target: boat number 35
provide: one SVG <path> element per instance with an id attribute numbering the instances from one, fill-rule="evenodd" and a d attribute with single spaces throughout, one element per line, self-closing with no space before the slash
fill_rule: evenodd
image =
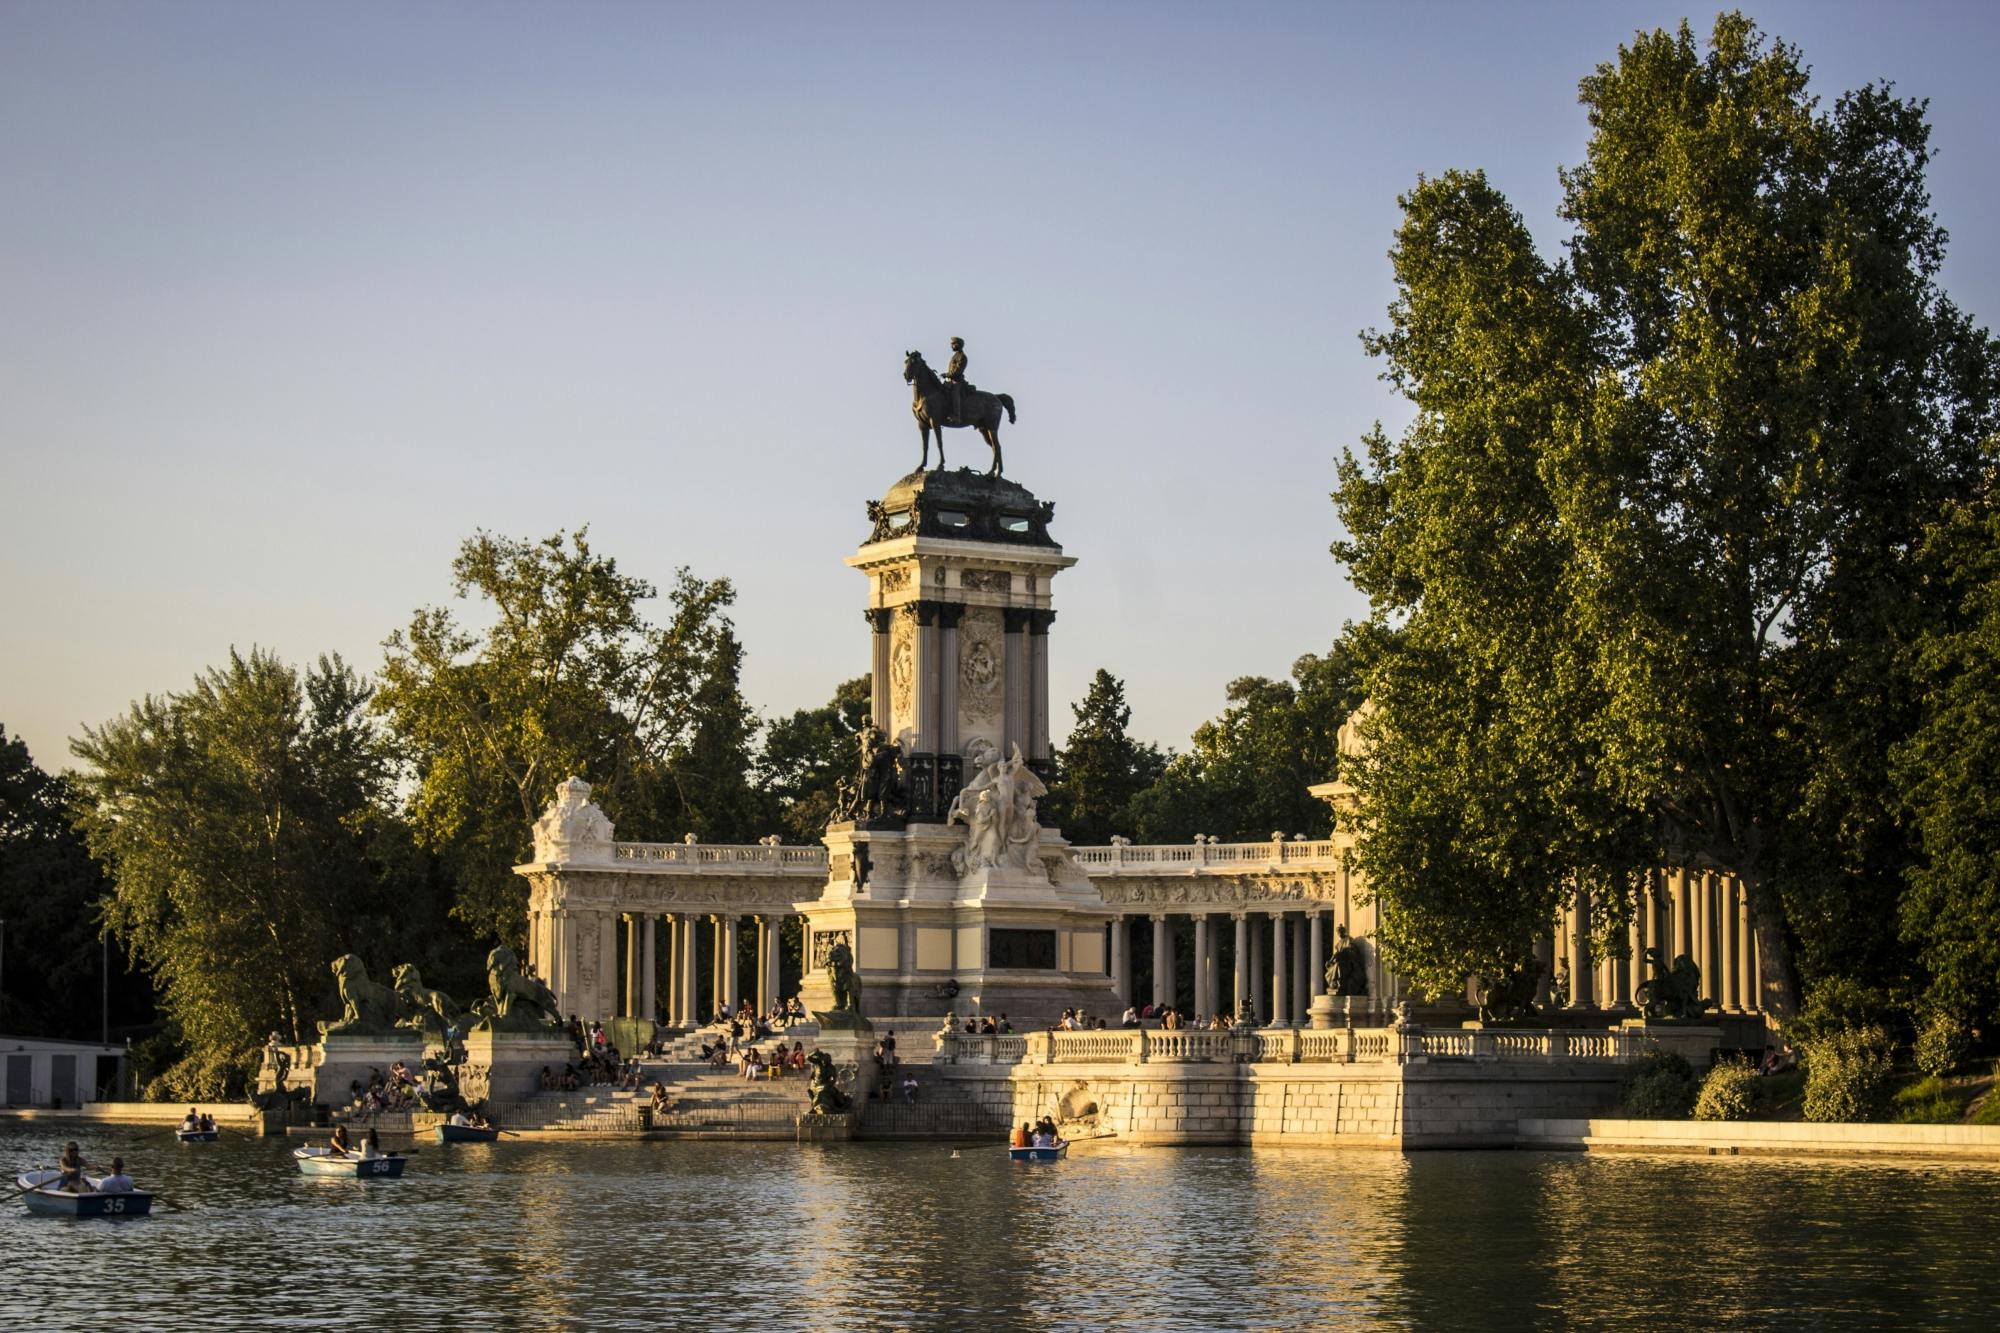
<path id="1" fill-rule="evenodd" d="M 126 1201 L 122 1198 L 113 1197 L 104 1201 L 104 1210 L 108 1213 L 123 1213 Z"/>

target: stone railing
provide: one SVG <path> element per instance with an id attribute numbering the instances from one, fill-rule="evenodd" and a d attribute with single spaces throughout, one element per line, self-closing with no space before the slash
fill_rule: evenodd
<path id="1" fill-rule="evenodd" d="M 1088 876 L 1139 872 L 1151 874 L 1197 873 L 1205 869 L 1245 871 L 1285 867 L 1337 869 L 1344 853 L 1335 841 L 1272 840 L 1261 842 L 1223 843 L 1204 840 L 1196 843 L 1140 845 L 1125 843 L 1072 849 L 1077 864 Z"/>
<path id="2" fill-rule="evenodd" d="M 1235 1064 L 1473 1062 L 1631 1061 L 1643 1054 L 1645 1037 L 1638 1032 L 1496 1029 L 1425 1029 L 1416 1026 L 1314 1030 L 1286 1028 L 1212 1030 L 1111 1029 L 1083 1032 L 1040 1032 L 1006 1038 L 944 1033 L 937 1034 L 937 1063 L 953 1065 L 1199 1063 Z"/>
<path id="3" fill-rule="evenodd" d="M 778 844 L 733 845 L 729 844 L 620 842 L 615 845 L 614 860 L 622 862 L 651 863 L 696 868 L 712 868 L 732 871 L 762 869 L 780 872 L 824 873 L 829 866 L 828 849 L 823 846 L 801 846 Z"/>

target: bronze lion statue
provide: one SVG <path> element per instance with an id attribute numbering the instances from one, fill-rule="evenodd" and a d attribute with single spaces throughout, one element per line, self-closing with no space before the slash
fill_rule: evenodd
<path id="1" fill-rule="evenodd" d="M 508 947 L 500 946 L 489 952 L 485 963 L 490 996 L 474 1005 L 474 1012 L 480 1015 L 479 1027 L 489 1031 L 529 1032 L 562 1027 L 563 1021 L 559 1003 L 549 988 L 540 981 L 522 973 L 516 955 Z"/>
<path id="2" fill-rule="evenodd" d="M 332 1023 L 322 1021 L 319 1026 L 322 1037 L 335 1036 L 388 1035 L 394 1031 L 397 1019 L 397 1001 L 395 993 L 388 987 L 370 980 L 364 963 L 356 954 L 346 954 L 331 963 L 331 970 L 337 980 L 342 1007 L 342 1018 Z"/>

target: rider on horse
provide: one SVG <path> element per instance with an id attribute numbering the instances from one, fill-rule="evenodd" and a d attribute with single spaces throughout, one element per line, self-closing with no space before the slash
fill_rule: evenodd
<path id="1" fill-rule="evenodd" d="M 954 422 L 964 421 L 962 406 L 963 390 L 969 386 L 965 377 L 968 359 L 964 351 L 964 339 L 954 336 L 949 340 L 952 351 L 943 376 L 944 383 L 948 386 L 951 398 L 951 415 Z"/>

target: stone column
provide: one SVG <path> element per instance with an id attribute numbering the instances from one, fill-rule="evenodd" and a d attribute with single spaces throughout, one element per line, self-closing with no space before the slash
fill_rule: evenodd
<path id="1" fill-rule="evenodd" d="M 596 999 L 597 1011 L 594 1016 L 605 1021 L 616 1016 L 620 1008 L 617 979 L 621 973 L 621 963 L 618 946 L 618 913 L 607 911 L 598 914 L 599 926 L 598 993 Z"/>
<path id="2" fill-rule="evenodd" d="M 574 946 L 574 932 L 571 918 L 567 910 L 557 910 L 550 913 L 551 949 L 548 972 L 544 975 L 544 981 L 556 996 L 565 1016 L 576 1011 L 575 987 L 575 964 L 572 954 Z"/>
<path id="3" fill-rule="evenodd" d="M 1280 913 L 1272 913 L 1272 978 L 1270 1020 L 1270 1026 L 1283 1026 L 1289 1022 L 1289 953 L 1286 916 Z"/>
<path id="4" fill-rule="evenodd" d="M 960 661 L 959 624 L 966 607 L 964 603 L 938 603 L 939 634 L 939 710 L 936 749 L 942 755 L 959 756 L 961 744 L 959 729 L 959 683 Z M 948 803 L 948 796 L 941 786 L 939 800 L 940 810 Z"/>
<path id="5" fill-rule="evenodd" d="M 1021 607 L 1003 608 L 1004 667 L 1003 696 L 1004 731 L 1000 748 L 1003 754 L 1009 753 L 1012 745 L 1020 745 L 1024 757 L 1031 757 L 1029 713 L 1031 701 L 1027 678 L 1029 670 L 1028 633 L 1030 609 Z"/>
<path id="6" fill-rule="evenodd" d="M 1193 1008 L 1197 1016 L 1206 1016 L 1214 1012 L 1210 987 L 1210 974 L 1208 953 L 1210 946 L 1210 933 L 1207 913 L 1196 913 L 1194 917 L 1194 958 L 1195 968 Z"/>
<path id="7" fill-rule="evenodd" d="M 1264 925 L 1259 921 L 1252 924 L 1250 934 L 1250 967 L 1249 1012 L 1252 1023 L 1263 1016 L 1262 1012 L 1266 997 L 1264 985 L 1265 959 Z"/>
<path id="8" fill-rule="evenodd" d="M 1304 1025 L 1309 1011 L 1312 992 L 1309 963 L 1310 957 L 1306 917 L 1300 917 L 1292 926 L 1293 952 L 1292 983 L 1290 1013 L 1293 1025 Z"/>
<path id="9" fill-rule="evenodd" d="M 1325 972 L 1327 962 L 1325 948 L 1325 913 L 1315 910 L 1309 917 L 1310 938 L 1308 958 L 1308 985 L 1310 994 L 1314 996 L 1325 993 Z"/>
<path id="10" fill-rule="evenodd" d="M 1693 901 L 1692 923 L 1694 934 L 1694 959 L 1700 972 L 1701 996 L 1719 1002 L 1720 996 L 1713 956 L 1713 931 L 1714 921 L 1712 876 L 1704 871 L 1695 877 L 1691 889 Z"/>
<path id="11" fill-rule="evenodd" d="M 768 917 L 761 915 L 754 917 L 757 933 L 757 956 L 754 1006 L 757 1013 L 761 1015 L 767 1012 L 771 1006 L 771 997 L 768 990 L 769 978 L 769 956 L 773 944 Z"/>
<path id="12" fill-rule="evenodd" d="M 766 991 L 773 1005 L 785 998 L 782 994 L 782 934 L 783 916 L 772 916 L 770 920 L 770 946 L 767 959 L 768 974 L 766 984 Z"/>
<path id="13" fill-rule="evenodd" d="M 639 1016 L 649 1022 L 658 1022 L 657 985 L 657 963 L 656 916 L 649 912 L 643 916 L 642 965 L 642 978 Z"/>
<path id="14" fill-rule="evenodd" d="M 711 1013 L 723 1012 L 727 1007 L 724 970 L 724 945 L 725 929 L 721 915 L 714 915 L 709 918 L 711 926 L 710 948 L 712 958 Z"/>
<path id="15" fill-rule="evenodd" d="M 1250 956 L 1247 914 L 1239 911 L 1232 914 L 1234 921 L 1234 989 L 1232 1000 L 1232 1016 L 1240 1019 L 1248 1007 L 1250 997 L 1253 992 L 1249 968 Z"/>
<path id="16" fill-rule="evenodd" d="M 1110 923 L 1110 955 L 1115 994 L 1121 1007 L 1132 1004 L 1129 946 L 1129 922 L 1124 916 L 1114 916 Z"/>
<path id="17" fill-rule="evenodd" d="M 911 607 L 916 620 L 913 642 L 915 738 L 912 745 L 916 753 L 935 753 L 937 749 L 940 682 L 938 668 L 940 649 L 936 601 L 921 598 Z"/>
<path id="18" fill-rule="evenodd" d="M 1174 999 L 1173 980 L 1173 955 L 1171 926 L 1167 914 L 1153 915 L 1153 1002 L 1156 1006 L 1171 1005 Z"/>
<path id="19" fill-rule="evenodd" d="M 665 919 L 665 947 L 667 966 L 667 981 L 665 1011 L 666 1022 L 671 1026 L 679 1026 L 685 1022 L 680 995 L 681 961 L 679 930 L 679 914 L 668 914 Z"/>
<path id="20" fill-rule="evenodd" d="M 1694 958 L 1695 942 L 1693 903 L 1689 873 L 1685 868 L 1677 867 L 1670 872 L 1669 888 L 1672 906 L 1672 936 L 1673 942 L 1669 964 L 1682 955 Z"/>
<path id="21" fill-rule="evenodd" d="M 1029 712 L 1030 746 L 1023 752 L 1040 771 L 1046 772 L 1050 759 L 1050 715 L 1048 669 L 1048 633 L 1056 614 L 1054 610 L 1042 609 L 1033 612 L 1030 617 L 1028 645 L 1030 662 L 1029 687 Z"/>
<path id="22" fill-rule="evenodd" d="M 622 977 L 623 983 L 620 989 L 618 1012 L 623 1016 L 633 1017 L 638 1015 L 639 969 L 639 933 L 636 916 L 632 914 L 620 914 L 617 921 L 623 925 L 624 944 Z"/>
<path id="23" fill-rule="evenodd" d="M 741 919 L 732 913 L 724 919 L 724 959 L 723 974 L 725 981 L 725 997 L 728 1007 L 733 1011 L 743 995 L 740 972 L 738 967 L 739 943 Z"/>
<path id="24" fill-rule="evenodd" d="M 681 952 L 678 980 L 683 1021 L 690 1027 L 700 1027 L 705 1016 L 701 1015 L 697 982 L 699 947 L 698 937 L 701 917 L 692 913 L 685 913 L 680 916 L 678 933 Z"/>
<path id="25" fill-rule="evenodd" d="M 1629 988 L 1626 996 L 1627 1006 L 1636 1009 L 1638 989 L 1645 979 L 1644 952 L 1646 945 L 1646 923 L 1650 902 L 1650 876 L 1646 876 L 1636 891 L 1636 899 L 1628 931 L 1628 974 Z"/>
<path id="26" fill-rule="evenodd" d="M 1570 909 L 1570 926 L 1568 934 L 1569 966 L 1571 981 L 1571 1007 L 1577 1009 L 1589 1009 L 1594 1007 L 1587 936 L 1588 928 L 1588 898 L 1580 888 L 1574 893 Z"/>
<path id="27" fill-rule="evenodd" d="M 887 735 L 891 726 L 890 681 L 890 627 L 894 612 L 887 608 L 872 608 L 863 613 L 871 628 L 871 721 Z"/>
<path id="28" fill-rule="evenodd" d="M 1746 886 L 1739 880 L 1736 898 L 1737 906 L 1739 946 L 1737 956 L 1738 978 L 1738 990 L 1744 1012 L 1755 1013 L 1761 1009 L 1754 966 L 1755 946 L 1754 925 Z"/>

